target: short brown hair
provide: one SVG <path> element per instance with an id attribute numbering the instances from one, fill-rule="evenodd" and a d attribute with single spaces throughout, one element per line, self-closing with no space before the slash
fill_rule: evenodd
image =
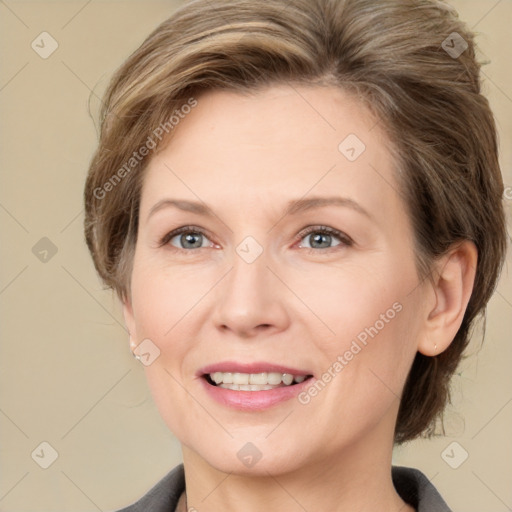
<path id="1" fill-rule="evenodd" d="M 480 93 L 480 66 L 475 57 L 474 36 L 446 3 L 434 0 L 206 0 L 196 0 L 188 3 L 161 24 L 114 74 L 103 100 L 99 145 L 91 163 L 85 189 L 85 236 L 97 270 L 106 285 L 114 289 L 122 300 L 130 296 L 129 284 L 137 233 L 139 202 L 144 170 L 151 156 L 130 160 L 135 151 L 144 146 L 159 127 L 169 124 L 169 116 L 202 90 L 225 89 L 246 93 L 274 84 L 332 85 L 355 94 L 371 108 L 392 140 L 400 184 L 414 227 L 418 269 L 420 276 L 427 277 L 433 262 L 459 240 L 473 240 L 479 252 L 474 288 L 461 326 L 449 348 L 433 358 L 417 353 L 403 390 L 394 437 L 398 444 L 423 434 L 431 436 L 449 398 L 449 382 L 467 345 L 474 319 L 484 311 L 499 276 L 506 248 L 505 217 L 502 202 L 503 184 L 499 166 L 495 123 L 486 98 Z"/>

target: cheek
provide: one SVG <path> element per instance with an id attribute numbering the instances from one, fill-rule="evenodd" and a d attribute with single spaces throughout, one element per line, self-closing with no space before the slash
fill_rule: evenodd
<path id="1" fill-rule="evenodd" d="M 382 261 L 372 269 L 369 264 L 346 272 L 332 275 L 328 286 L 324 287 L 322 294 L 316 293 L 309 297 L 315 305 L 311 308 L 322 312 L 321 317 L 331 330 L 330 337 L 314 337 L 317 351 L 323 354 L 323 374 L 333 392 L 333 400 L 342 400 L 360 414 L 372 403 L 379 402 L 383 405 L 399 396 L 416 351 L 416 340 L 419 328 L 418 313 L 418 293 L 414 292 L 418 280 L 413 263 L 397 265 L 392 259 L 386 266 Z M 345 396 L 349 388 L 354 399 Z"/>
<path id="2" fill-rule="evenodd" d="M 153 400 L 169 429 L 181 439 L 186 439 L 187 425 L 191 421 L 201 425 L 201 418 L 196 416 L 197 412 L 195 408 L 190 406 L 190 397 L 184 389 L 183 368 L 192 344 L 190 326 L 187 322 L 192 313 L 191 309 L 201 295 L 197 281 L 187 276 L 174 271 L 172 275 L 164 270 L 158 270 L 146 261 L 144 265 L 136 262 L 132 276 L 132 292 L 133 306 L 138 342 L 148 339 L 155 345 L 158 356 L 150 365 L 144 367 L 146 378 Z"/>
<path id="3" fill-rule="evenodd" d="M 132 285 L 133 307 L 138 338 L 146 337 L 160 341 L 169 338 L 176 338 L 175 332 L 179 331 L 181 324 L 186 323 L 195 306 L 205 296 L 212 285 L 206 275 L 181 268 L 166 268 L 159 265 L 153 265 L 150 260 L 145 263 L 135 262 L 132 277 Z"/>
<path id="4" fill-rule="evenodd" d="M 391 331 L 401 324 L 406 303 L 408 312 L 411 308 L 411 292 L 417 284 L 417 279 L 413 265 L 399 264 L 392 258 L 381 258 L 374 261 L 369 259 L 356 265 L 335 269 L 320 269 L 317 276 L 313 275 L 308 283 L 303 283 L 299 289 L 304 300 L 330 329 L 332 335 L 327 346 L 335 349 L 344 348 L 338 344 L 357 338 L 363 342 L 378 333 Z"/>

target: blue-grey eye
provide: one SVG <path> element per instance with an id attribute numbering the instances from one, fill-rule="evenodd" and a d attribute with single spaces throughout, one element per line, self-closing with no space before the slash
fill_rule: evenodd
<path id="1" fill-rule="evenodd" d="M 308 240 L 309 245 L 305 245 L 306 248 L 317 249 L 324 249 L 334 247 L 342 243 L 339 236 L 333 234 L 329 231 L 321 229 L 316 229 L 311 231 L 302 238 L 302 240 Z M 338 239 L 338 243 L 333 244 L 333 240 L 335 240 Z"/>
<path id="2" fill-rule="evenodd" d="M 209 246 L 208 240 L 202 233 L 194 231 L 187 231 L 178 234 L 169 239 L 169 243 L 174 246 L 180 249 L 195 249 Z M 178 239 L 178 245 L 172 241 Z"/>

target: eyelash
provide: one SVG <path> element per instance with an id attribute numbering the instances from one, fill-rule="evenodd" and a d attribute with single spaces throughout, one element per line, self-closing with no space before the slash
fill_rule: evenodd
<path id="1" fill-rule="evenodd" d="M 333 236 L 339 239 L 341 243 L 335 246 L 323 249 L 307 248 L 308 247 L 301 248 L 310 254 L 329 253 L 333 250 L 335 250 L 340 246 L 349 247 L 354 244 L 353 240 L 347 235 L 333 228 L 325 226 L 311 226 L 300 232 L 297 236 L 298 241 L 313 233 L 320 233 Z M 159 248 L 169 244 L 170 240 L 176 236 L 185 233 L 201 234 L 209 239 L 209 234 L 202 229 L 193 226 L 183 226 L 165 235 L 159 242 Z M 203 247 L 194 249 L 182 249 L 177 247 L 171 246 L 173 250 L 185 253 L 192 253 L 200 249 L 207 248 Z"/>

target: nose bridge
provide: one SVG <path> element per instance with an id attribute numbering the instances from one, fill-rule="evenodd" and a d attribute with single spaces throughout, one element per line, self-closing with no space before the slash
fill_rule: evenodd
<path id="1" fill-rule="evenodd" d="M 224 298 L 224 302 L 231 302 L 238 305 L 237 309 L 241 311 L 245 309 L 249 312 L 249 308 L 254 309 L 258 309 L 262 307 L 269 297 L 267 296 L 270 288 L 269 283 L 268 255 L 266 251 L 262 251 L 259 255 L 255 253 L 255 247 L 244 242 L 236 248 L 236 252 L 233 256 L 233 266 L 228 278 L 226 294 Z"/>
<path id="2" fill-rule="evenodd" d="M 227 328 L 243 335 L 249 335 L 251 331 L 261 326 L 283 328 L 287 321 L 286 307 L 283 302 L 285 300 L 280 289 L 278 281 L 267 266 L 271 266 L 267 252 L 253 237 L 248 237 L 237 247 L 232 259 L 232 267 L 221 286 L 216 296 L 217 302 L 215 319 L 219 327 Z"/>

